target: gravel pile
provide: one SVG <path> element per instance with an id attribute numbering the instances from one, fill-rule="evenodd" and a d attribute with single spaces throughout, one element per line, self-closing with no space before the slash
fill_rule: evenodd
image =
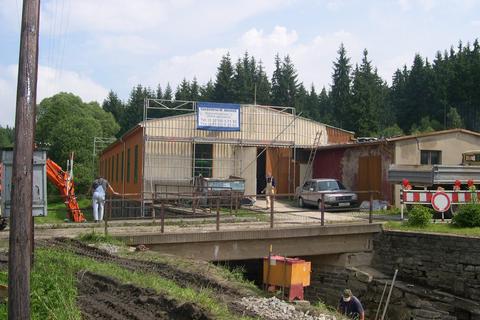
<path id="1" fill-rule="evenodd" d="M 268 298 L 250 297 L 243 297 L 239 302 L 239 304 L 252 313 L 264 319 L 271 320 L 289 320 L 293 319 L 300 320 L 336 320 L 335 316 L 324 314 L 316 316 L 310 315 L 306 311 L 306 313 L 296 310 L 294 306 L 275 297 Z"/>

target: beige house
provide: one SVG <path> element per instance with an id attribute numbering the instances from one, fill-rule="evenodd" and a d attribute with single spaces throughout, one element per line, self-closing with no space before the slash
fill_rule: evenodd
<path id="1" fill-rule="evenodd" d="M 345 185 L 353 190 L 365 191 L 370 190 L 380 190 L 380 198 L 399 205 L 400 183 L 390 183 L 389 178 L 389 170 L 393 165 L 397 168 L 404 167 L 408 169 L 428 171 L 432 169 L 432 165 L 436 164 L 445 165 L 460 165 L 462 161 L 462 153 L 472 150 L 480 150 L 480 133 L 462 129 L 447 130 L 360 143 L 351 143 L 323 146 L 319 147 L 315 158 L 313 174 L 315 178 L 335 178 L 343 181 Z"/>

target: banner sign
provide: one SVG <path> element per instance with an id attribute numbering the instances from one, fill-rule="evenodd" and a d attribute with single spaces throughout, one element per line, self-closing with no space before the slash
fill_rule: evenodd
<path id="1" fill-rule="evenodd" d="M 238 104 L 219 103 L 207 102 L 197 102 L 197 129 L 201 130 L 220 131 L 240 131 L 240 105 Z"/>

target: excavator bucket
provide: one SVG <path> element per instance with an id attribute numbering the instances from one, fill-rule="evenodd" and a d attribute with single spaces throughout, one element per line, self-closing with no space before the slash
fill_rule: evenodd
<path id="1" fill-rule="evenodd" d="M 47 167 L 47 176 L 49 180 L 56 186 L 59 192 L 62 197 L 67 208 L 68 214 L 69 219 L 75 222 L 85 222 L 86 220 L 84 215 L 80 209 L 75 195 L 74 184 L 73 179 L 70 175 L 70 173 L 65 171 L 56 163 L 50 159 L 47 159 L 46 165 Z"/>

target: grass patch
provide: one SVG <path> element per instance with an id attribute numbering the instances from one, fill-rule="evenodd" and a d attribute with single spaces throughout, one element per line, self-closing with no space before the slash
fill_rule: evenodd
<path id="1" fill-rule="evenodd" d="M 47 212 L 47 216 L 43 217 L 35 217 L 35 224 L 61 224 L 65 223 L 65 219 L 67 218 L 67 211 L 66 206 L 62 200 L 57 199 L 48 203 Z M 88 222 L 93 220 L 91 205 L 91 199 L 79 199 L 78 203 L 80 207 Z"/>
<path id="2" fill-rule="evenodd" d="M 78 240 L 88 243 L 96 243 L 94 244 L 102 243 L 106 243 L 123 246 L 124 242 L 113 237 L 100 232 L 95 232 L 93 229 L 92 231 L 82 234 L 78 236 Z"/>
<path id="3" fill-rule="evenodd" d="M 480 237 L 480 227 L 468 228 L 461 228 L 454 225 L 450 223 L 433 223 L 425 227 L 417 227 L 409 226 L 404 223 L 396 221 L 390 221 L 384 224 L 384 228 L 390 230 L 412 231 L 417 232 L 426 232 L 441 233 L 461 235 L 471 236 L 475 236 Z"/>
<path id="4" fill-rule="evenodd" d="M 144 288 L 151 288 L 181 302 L 189 301 L 197 304 L 212 314 L 215 318 L 228 320 L 233 319 L 250 319 L 244 317 L 240 317 L 230 314 L 227 306 L 218 302 L 214 293 L 207 288 L 197 291 L 191 288 L 181 288 L 174 281 L 160 277 L 154 274 L 141 272 L 133 272 L 111 263 L 101 263 L 72 253 L 50 248 L 40 248 L 36 250 L 34 270 L 31 275 L 31 319 L 81 319 L 81 315 L 76 303 L 77 292 L 76 285 L 76 276 L 79 271 L 86 270 L 99 274 L 112 277 L 124 283 L 131 283 Z M 5 304 L 0 304 L 0 319 L 7 319 L 7 308 Z M 0 283 L 6 284 L 7 278 L 6 272 L 0 272 Z"/>

